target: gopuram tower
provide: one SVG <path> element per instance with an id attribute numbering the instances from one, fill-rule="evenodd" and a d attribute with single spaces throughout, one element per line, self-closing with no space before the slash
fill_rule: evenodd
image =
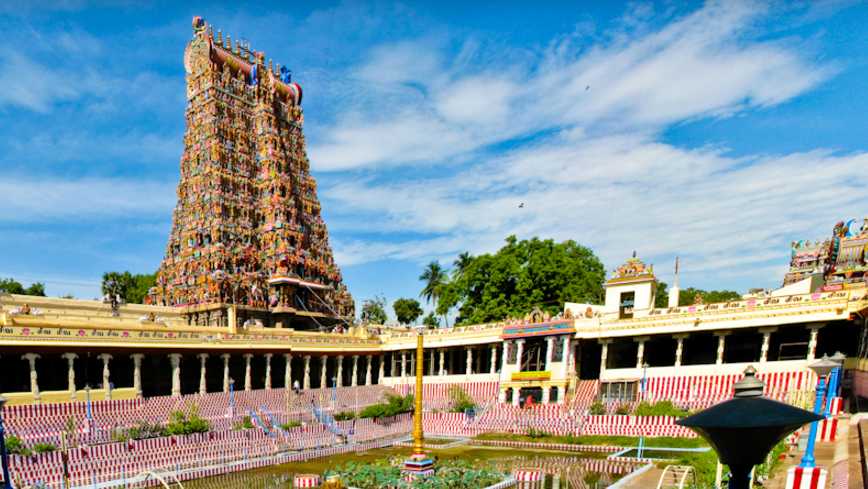
<path id="1" fill-rule="evenodd" d="M 186 127 L 175 211 L 166 254 L 157 273 L 157 284 L 150 292 L 151 303 L 187 307 L 191 324 L 223 324 L 232 310 L 243 320 L 266 326 L 303 328 L 329 325 L 353 316 L 354 306 L 333 258 L 307 155 L 303 131 L 302 88 L 291 80 L 289 70 L 265 61 L 264 54 L 216 33 L 199 17 L 193 18 L 193 36 L 184 53 L 187 93 Z"/>

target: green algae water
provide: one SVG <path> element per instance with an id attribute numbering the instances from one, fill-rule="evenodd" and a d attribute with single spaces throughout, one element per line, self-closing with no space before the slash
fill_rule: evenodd
<path id="1" fill-rule="evenodd" d="M 567 452 L 479 447 L 468 445 L 444 449 L 430 448 L 429 453 L 438 460 L 460 459 L 481 466 L 492 466 L 507 473 L 517 468 L 545 466 L 547 474 L 543 482 L 532 487 L 546 489 L 592 489 L 605 487 L 626 474 L 594 471 L 594 461 L 599 462 L 608 454 L 595 452 Z M 384 460 L 401 460 L 409 454 L 409 448 L 383 448 L 357 453 L 340 454 L 302 462 L 296 462 L 236 473 L 183 482 L 186 489 L 292 489 L 293 475 L 303 473 L 322 474 L 334 467 L 350 462 L 363 464 Z"/>

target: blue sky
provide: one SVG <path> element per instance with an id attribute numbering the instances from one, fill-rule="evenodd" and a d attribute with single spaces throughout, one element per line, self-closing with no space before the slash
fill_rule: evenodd
<path id="1" fill-rule="evenodd" d="M 847 2 L 692 3 L 545 2 L 543 8 L 526 2 L 327 2 L 199 4 L 70 1 L 22 6 L 16 2 L 0 3 L 0 122 L 0 275 L 46 282 L 49 294 L 97 297 L 100 275 L 107 270 L 154 271 L 162 257 L 169 228 L 182 145 L 185 98 L 182 56 L 193 14 L 290 68 L 305 90 L 304 108 L 309 150 L 336 258 L 357 301 L 381 293 L 389 299 L 418 296 L 420 269 L 433 258 L 448 264 L 461 251 L 480 253 L 496 250 L 508 234 L 575 240 L 594 249 L 610 270 L 635 250 L 669 282 L 674 256 L 682 256 L 683 286 L 737 289 L 778 286 L 785 270 L 791 240 L 826 237 L 837 220 L 868 215 L 868 96 L 867 5 Z"/>

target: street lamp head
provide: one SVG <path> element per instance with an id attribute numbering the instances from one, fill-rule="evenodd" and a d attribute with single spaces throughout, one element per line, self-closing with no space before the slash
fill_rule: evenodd
<path id="1" fill-rule="evenodd" d="M 839 367 L 839 364 L 832 360 L 825 354 L 821 359 L 814 362 L 807 366 L 819 377 L 824 377 L 830 373 L 835 368 Z"/>
<path id="2" fill-rule="evenodd" d="M 846 359 L 846 355 L 839 351 L 836 351 L 829 359 L 839 364 L 839 366 L 843 364 Z"/>

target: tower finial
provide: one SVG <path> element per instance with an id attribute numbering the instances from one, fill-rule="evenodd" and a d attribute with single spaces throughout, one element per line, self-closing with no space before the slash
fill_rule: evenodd
<path id="1" fill-rule="evenodd" d="M 223 45 L 223 41 L 222 30 L 218 29 L 217 34 L 217 43 L 221 46 Z"/>

